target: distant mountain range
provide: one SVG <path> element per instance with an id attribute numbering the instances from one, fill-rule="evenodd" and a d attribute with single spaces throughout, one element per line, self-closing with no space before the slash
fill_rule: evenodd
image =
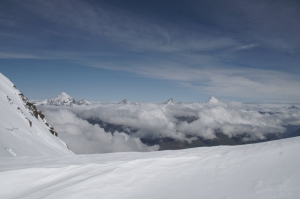
<path id="1" fill-rule="evenodd" d="M 32 103 L 39 106 L 41 105 L 45 105 L 64 106 L 72 107 L 77 106 L 84 106 L 91 105 L 91 102 L 88 101 L 84 99 L 77 101 L 72 97 L 66 93 L 64 92 L 62 92 L 62 93 L 53 98 L 44 100 L 42 101 L 36 101 Z M 224 104 L 213 96 L 205 103 L 209 104 L 214 105 L 224 105 Z M 180 102 L 175 102 L 172 97 L 166 101 L 161 104 L 168 105 L 175 105 L 177 104 L 180 105 L 184 103 Z M 127 99 L 124 99 L 117 103 L 126 105 L 127 104 L 137 105 L 139 104 L 135 102 L 131 102 Z M 293 108 L 298 108 L 296 107 L 290 107 Z"/>

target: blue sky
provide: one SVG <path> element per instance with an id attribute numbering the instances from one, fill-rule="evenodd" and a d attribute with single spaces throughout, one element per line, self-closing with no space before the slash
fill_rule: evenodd
<path id="1" fill-rule="evenodd" d="M 265 0 L 255 1 L 231 0 L 227 1 L 217 0 L 208 1 L 182 0 L 169 1 L 163 0 L 144 1 L 128 0 L 92 1 L 67 0 L 63 1 L 29 0 L 25 1 L 3 0 L 0 4 L 0 72 L 10 78 L 25 95 L 32 99 L 43 99 L 53 97 L 63 91 L 78 99 L 84 98 L 89 100 L 116 101 L 126 98 L 131 101 L 150 102 L 162 102 L 172 97 L 177 101 L 189 102 L 204 101 L 213 95 L 221 99 L 248 102 L 299 102 L 300 74 L 300 33 L 300 1 L 287 1 Z"/>

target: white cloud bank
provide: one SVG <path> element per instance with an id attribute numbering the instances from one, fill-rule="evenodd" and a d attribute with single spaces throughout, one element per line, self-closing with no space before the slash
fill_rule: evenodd
<path id="1" fill-rule="evenodd" d="M 47 121 L 54 126 L 56 131 L 59 132 L 59 135 L 62 140 L 65 140 L 69 148 L 74 152 L 78 154 L 103 153 L 113 152 L 136 151 L 152 151 L 160 149 L 157 145 L 155 146 L 149 147 L 141 142 L 140 138 L 133 137 L 121 132 L 114 132 L 114 134 L 109 133 L 105 132 L 103 128 L 101 128 L 97 125 L 93 125 L 89 123 L 85 120 L 79 118 L 73 113 L 67 110 L 49 110 L 44 112 L 47 118 Z"/>
<path id="2" fill-rule="evenodd" d="M 141 104 L 137 105 L 129 104 L 125 105 L 119 104 L 99 104 L 89 107 L 75 107 L 71 108 L 51 107 L 49 106 L 43 107 L 48 122 L 54 126 L 55 130 L 59 133 L 59 137 L 64 140 L 75 153 L 101 153 L 123 151 L 147 151 L 158 150 L 158 146 L 149 147 L 141 142 L 140 138 L 148 139 L 165 138 L 172 138 L 178 140 L 191 142 L 191 141 L 200 137 L 204 139 L 211 139 L 216 138 L 216 133 L 221 132 L 230 137 L 238 136 L 242 136 L 245 141 L 264 140 L 268 134 L 280 134 L 285 132 L 288 125 L 293 125 L 300 126 L 300 109 L 287 109 L 287 106 L 281 105 L 249 105 L 238 103 L 205 104 L 195 103 L 193 104 L 177 104 L 173 105 L 151 104 Z M 114 132 L 113 134 L 105 132 L 103 128 L 89 123 L 84 119 L 96 118 L 106 123 L 123 126 L 128 128 L 124 128 L 124 132 Z M 183 121 L 182 118 L 192 118 L 192 120 Z"/>

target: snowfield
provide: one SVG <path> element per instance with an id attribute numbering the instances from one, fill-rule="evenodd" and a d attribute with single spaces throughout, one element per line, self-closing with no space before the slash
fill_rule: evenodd
<path id="1" fill-rule="evenodd" d="M 87 198 L 120 198 L 124 199 L 159 198 L 183 198 L 244 199 L 251 198 L 276 199 L 283 198 L 296 199 L 300 198 L 300 137 L 262 143 L 238 146 L 225 146 L 198 148 L 183 150 L 140 153 L 136 152 L 103 154 L 99 155 L 72 155 L 52 158 L 46 157 L 26 157 L 0 158 L 0 198 L 32 198 L 76 198 L 80 199 Z"/>

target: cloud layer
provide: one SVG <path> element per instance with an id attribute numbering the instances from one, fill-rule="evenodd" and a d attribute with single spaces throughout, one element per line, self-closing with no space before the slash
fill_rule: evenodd
<path id="1" fill-rule="evenodd" d="M 108 133 L 101 128 L 97 125 L 92 125 L 85 120 L 78 118 L 75 114 L 70 111 L 66 110 L 49 110 L 44 112 L 49 123 L 52 124 L 59 133 L 61 139 L 65 141 L 70 149 L 74 152 L 78 154 L 104 153 L 113 152 L 140 151 L 149 151 L 158 150 L 159 147 L 157 146 L 148 147 L 141 142 L 139 138 L 132 137 L 122 132 L 114 132 L 114 134 Z"/>
<path id="2" fill-rule="evenodd" d="M 241 136 L 244 141 L 254 141 L 266 139 L 266 135 L 277 134 L 281 134 L 286 132 L 286 127 L 290 125 L 300 126 L 300 109 L 289 109 L 285 106 L 281 105 L 248 105 L 235 102 L 230 103 L 208 104 L 192 103 L 194 104 L 177 104 L 173 105 L 151 104 L 101 104 L 89 107 L 75 107 L 71 108 L 43 107 L 47 120 L 52 124 L 59 133 L 60 137 L 73 149 L 75 153 L 96 153 L 122 151 L 145 151 L 158 150 L 158 146 L 149 147 L 142 143 L 140 139 L 146 139 L 151 140 L 159 138 L 172 138 L 176 140 L 191 142 L 199 138 L 204 139 L 212 139 L 216 138 L 216 134 L 220 132 L 231 137 Z M 86 120 L 91 118 L 100 120 L 107 124 L 122 126 L 123 132 L 115 132 L 112 134 L 105 131 L 97 125 L 90 124 Z"/>

